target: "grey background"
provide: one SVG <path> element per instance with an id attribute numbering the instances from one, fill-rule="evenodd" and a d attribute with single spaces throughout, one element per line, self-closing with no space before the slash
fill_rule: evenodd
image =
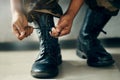
<path id="1" fill-rule="evenodd" d="M 11 19 L 10 5 L 10 1 L 8 0 L 0 0 L 0 42 L 11 42 L 18 41 L 14 34 L 12 33 L 11 28 L 11 21 L 12 17 Z M 119 33 L 120 29 L 119 24 L 120 26 L 120 14 L 118 14 L 118 15 L 112 18 L 108 23 L 104 29 L 106 32 L 107 30 L 107 33 L 109 34 L 105 35 L 102 33 L 100 34 L 100 38 L 113 38 L 120 37 Z M 76 39 L 78 35 L 79 31 L 83 21 L 87 6 L 85 5 L 83 5 L 75 19 L 73 25 L 72 29 L 70 34 L 66 36 L 60 38 L 60 40 Z M 60 0 L 60 2 L 59 2 L 62 7 L 64 12 L 65 12 L 69 4 L 70 0 Z M 34 32 L 31 36 L 24 40 L 25 41 L 36 41 L 38 40 L 36 35 L 35 32 L 34 30 Z"/>

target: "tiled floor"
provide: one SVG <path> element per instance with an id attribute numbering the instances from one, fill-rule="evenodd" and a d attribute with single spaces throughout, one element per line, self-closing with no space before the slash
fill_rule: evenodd
<path id="1" fill-rule="evenodd" d="M 60 68 L 60 72 L 58 76 L 55 78 L 53 79 L 66 80 L 118 80 L 120 79 L 120 75 L 119 70 L 118 70 L 116 65 L 110 67 L 98 68 L 93 68 L 86 65 L 86 60 L 81 59 L 77 57 L 75 53 L 75 49 L 62 49 L 63 61 L 62 65 L 58 68 Z M 38 80 L 36 79 L 31 77 L 30 72 L 31 67 L 33 62 L 37 55 L 38 51 L 7 51 L 1 51 L 0 54 L 0 80 Z M 113 53 L 120 52 L 120 49 L 107 49 L 107 50 L 112 52 Z"/>

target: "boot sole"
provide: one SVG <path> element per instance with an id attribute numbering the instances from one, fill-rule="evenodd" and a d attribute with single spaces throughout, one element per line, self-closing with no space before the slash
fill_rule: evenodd
<path id="1" fill-rule="evenodd" d="M 54 73 L 42 72 L 36 73 L 38 72 L 32 72 L 31 70 L 31 75 L 35 78 L 42 79 L 46 79 L 56 77 L 58 75 L 58 71 Z"/>
<path id="2" fill-rule="evenodd" d="M 116 62 L 113 60 L 105 61 L 101 63 L 99 63 L 89 62 L 89 60 L 87 60 L 87 62 L 88 66 L 95 67 L 106 67 L 111 66 Z"/>
<path id="3" fill-rule="evenodd" d="M 58 67 L 56 71 L 49 72 L 51 71 L 42 71 L 36 72 L 38 71 L 32 71 L 31 69 L 31 74 L 34 78 L 43 79 L 53 78 L 57 76 L 59 72 L 59 71 Z M 62 64 L 62 56 L 60 55 L 57 60 L 57 65 L 60 66 L 58 65 Z"/>
<path id="4" fill-rule="evenodd" d="M 105 67 L 113 65 L 113 64 L 116 62 L 112 59 L 108 61 L 104 61 L 104 63 L 96 63 L 96 64 L 93 62 L 89 62 L 89 60 L 87 60 L 87 62 L 88 66 L 95 67 Z M 87 57 L 85 53 L 79 50 L 76 51 L 77 56 L 83 59 L 87 59 Z"/>

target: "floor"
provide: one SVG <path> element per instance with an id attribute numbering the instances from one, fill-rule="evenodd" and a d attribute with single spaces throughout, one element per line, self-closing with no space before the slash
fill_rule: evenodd
<path id="1" fill-rule="evenodd" d="M 86 60 L 81 59 L 77 57 L 75 53 L 75 49 L 62 49 L 63 62 L 61 66 L 59 66 L 60 71 L 58 76 L 55 78 L 53 79 L 60 80 L 92 80 L 119 80 L 120 78 L 120 73 L 116 64 L 110 67 L 99 68 L 95 68 L 87 66 L 86 61 Z M 37 55 L 38 51 L 39 50 L 32 50 L 30 51 L 0 51 L 0 80 L 38 80 L 34 78 L 32 78 L 30 73 L 31 67 Z M 120 52 L 120 48 L 110 49 L 112 48 L 108 48 L 106 49 L 112 53 L 112 55 L 113 55 L 119 52 Z"/>

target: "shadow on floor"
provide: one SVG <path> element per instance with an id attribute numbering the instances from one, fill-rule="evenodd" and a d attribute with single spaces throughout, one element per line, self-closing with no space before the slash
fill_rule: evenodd
<path id="1" fill-rule="evenodd" d="M 116 73 L 115 69 L 116 71 L 116 66 L 114 66 L 114 65 L 109 67 L 97 68 L 86 66 L 86 64 L 87 66 L 86 61 L 74 61 L 70 60 L 68 61 L 63 61 L 62 65 L 60 67 L 60 71 L 58 76 L 57 79 L 60 79 L 65 77 L 67 79 L 73 80 L 71 79 L 80 80 L 81 79 L 82 80 L 82 78 L 89 77 L 87 76 L 92 76 L 90 80 L 92 80 L 92 77 L 96 77 L 96 75 L 101 75 L 99 76 L 98 77 L 102 76 L 101 77 L 105 76 L 106 75 L 106 78 L 107 76 L 110 77 L 107 75 L 106 74 L 108 74 L 110 72 Z M 115 76 L 114 78 L 116 78 Z M 78 77 L 79 79 L 77 79 Z"/>
<path id="2" fill-rule="evenodd" d="M 117 66 L 119 69 L 120 71 L 120 54 L 116 53 L 115 53 L 112 55 L 115 61 Z"/>

